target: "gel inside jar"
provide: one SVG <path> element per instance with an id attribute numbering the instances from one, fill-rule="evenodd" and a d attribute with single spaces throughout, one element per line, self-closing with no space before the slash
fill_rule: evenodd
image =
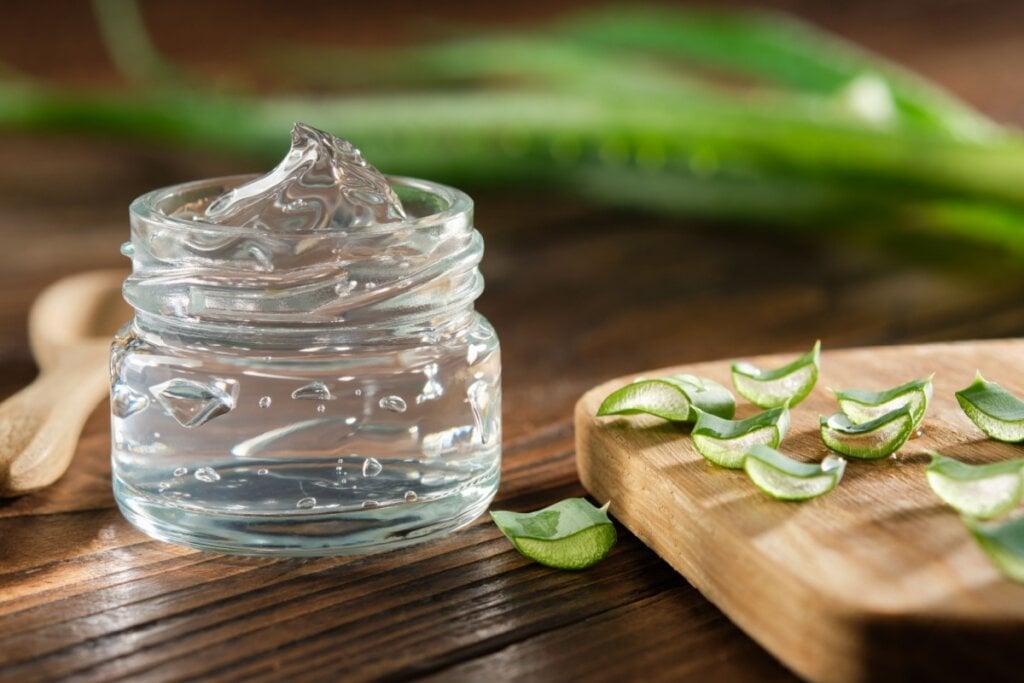
<path id="1" fill-rule="evenodd" d="M 112 455 L 114 494 L 125 517 L 155 538 L 202 549 L 239 554 L 318 555 L 368 552 L 424 541 L 464 526 L 485 511 L 499 484 L 501 430 L 499 342 L 492 327 L 473 307 L 484 286 L 478 267 L 484 245 L 472 222 L 472 200 L 458 190 L 422 180 L 388 178 L 404 213 L 388 221 L 312 230 L 215 224 L 195 211 L 252 179 L 230 178 L 195 182 L 150 192 L 132 203 L 130 253 L 134 267 L 123 292 L 137 314 L 116 336 L 111 357 Z"/>

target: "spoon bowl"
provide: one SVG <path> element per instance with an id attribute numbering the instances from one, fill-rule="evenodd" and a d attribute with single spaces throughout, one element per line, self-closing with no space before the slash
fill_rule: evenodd
<path id="1" fill-rule="evenodd" d="M 34 382 L 0 404 L 0 496 L 20 495 L 45 487 L 58 479 L 69 466 L 85 421 L 108 391 L 108 358 L 111 338 L 121 324 L 131 317 L 131 309 L 120 297 L 121 285 L 127 273 L 122 268 L 82 273 L 59 280 L 42 292 L 33 305 L 29 317 L 29 337 L 32 351 L 41 372 Z"/>

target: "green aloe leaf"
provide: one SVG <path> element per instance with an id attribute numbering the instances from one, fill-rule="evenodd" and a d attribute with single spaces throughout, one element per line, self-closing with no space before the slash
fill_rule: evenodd
<path id="1" fill-rule="evenodd" d="M 698 417 L 692 432 L 692 437 L 696 448 L 707 460 L 722 467 L 737 469 L 742 468 L 747 451 L 754 445 L 763 445 L 775 449 L 784 437 L 790 424 L 790 418 L 788 406 L 769 409 L 752 417 L 741 420 L 728 420 L 698 410 Z"/>
<path id="2" fill-rule="evenodd" d="M 834 392 L 840 408 L 854 423 L 862 423 L 876 419 L 904 405 L 909 406 L 915 430 L 921 422 L 932 397 L 933 391 L 932 377 L 911 381 L 896 387 L 882 391 L 871 391 L 859 389 L 852 389 Z"/>
<path id="3" fill-rule="evenodd" d="M 1001 523 L 982 522 L 965 517 L 965 523 L 979 546 L 1006 577 L 1014 581 L 1024 583 L 1024 516 Z"/>
<path id="4" fill-rule="evenodd" d="M 1018 443 L 1024 441 L 1024 402 L 996 383 L 986 381 L 979 372 L 971 385 L 955 394 L 958 402 L 965 413 L 978 427 L 990 437 L 1003 442 Z"/>
<path id="5" fill-rule="evenodd" d="M 649 414 L 676 422 L 694 422 L 697 418 L 697 410 L 727 419 L 732 418 L 735 411 L 735 401 L 728 389 L 710 379 L 684 374 L 664 377 L 638 380 L 615 391 L 603 401 L 597 412 L 597 416 Z"/>
<path id="6" fill-rule="evenodd" d="M 1024 493 L 1024 459 L 1016 459 L 982 465 L 971 465 L 933 451 L 929 454 L 933 459 L 925 471 L 927 479 L 933 491 L 948 504 L 962 514 L 983 519 L 995 517 L 1008 511 L 1019 503 Z"/>
<path id="7" fill-rule="evenodd" d="M 860 78 L 872 77 L 885 85 L 899 124 L 925 130 L 934 130 L 963 139 L 985 139 L 999 134 L 999 126 L 942 90 L 906 70 L 841 39 L 786 15 L 754 12 L 728 12 L 697 9 L 679 10 L 630 8 L 609 10 L 572 19 L 565 23 L 563 32 L 581 42 L 612 48 L 637 50 L 773 81 L 806 93 L 837 94 Z"/>
<path id="8" fill-rule="evenodd" d="M 754 445 L 748 452 L 743 465 L 745 471 L 755 485 L 773 498 L 789 501 L 801 501 L 820 496 L 834 489 L 842 477 L 845 470 L 846 461 L 842 458 L 832 455 L 827 456 L 819 463 L 815 464 L 798 461 L 773 449 L 763 445 Z"/>
<path id="9" fill-rule="evenodd" d="M 889 456 L 900 449 L 912 433 L 914 425 L 910 407 L 905 405 L 882 416 L 864 423 L 856 424 L 845 414 L 837 413 L 828 417 L 822 416 L 820 420 L 820 433 L 823 441 L 832 451 L 860 459 L 878 459 Z"/>
<path id="10" fill-rule="evenodd" d="M 507 511 L 491 511 L 491 516 L 497 526 L 522 555 L 541 564 L 558 569 L 584 569 L 597 563 L 607 555 L 616 542 L 615 528 L 607 514 L 609 503 L 599 509 L 583 498 L 570 498 L 538 511 L 530 513 L 519 513 Z"/>
<path id="11" fill-rule="evenodd" d="M 762 408 L 774 408 L 787 404 L 791 407 L 796 406 L 807 397 L 817 382 L 820 365 L 820 350 L 821 344 L 819 339 L 808 353 L 781 367 L 770 370 L 761 369 L 747 362 L 737 362 L 732 365 L 732 381 L 738 392 L 752 403 Z"/>

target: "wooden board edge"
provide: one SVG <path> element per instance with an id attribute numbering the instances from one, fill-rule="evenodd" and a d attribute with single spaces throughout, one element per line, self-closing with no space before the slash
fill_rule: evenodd
<path id="1" fill-rule="evenodd" d="M 589 459 L 615 457 L 603 448 L 599 440 L 592 439 L 594 421 L 581 400 L 575 407 L 577 471 L 584 488 L 601 503 L 611 501 L 610 514 L 669 564 L 742 629 L 753 637 L 772 654 L 803 678 L 824 683 L 852 683 L 864 680 L 859 633 L 863 615 L 850 614 L 845 605 L 824 604 L 813 591 L 799 586 L 799 580 L 775 565 L 762 562 L 756 552 L 737 557 L 736 553 L 720 554 L 712 530 L 700 523 L 699 515 L 686 516 L 688 512 L 682 504 L 674 510 L 651 510 L 643 508 L 645 501 L 672 495 L 671 488 L 638 457 L 618 464 L 623 475 L 617 483 L 601 478 Z M 741 566 L 739 585 L 723 585 L 713 568 L 727 562 Z M 686 531 L 673 536 L 674 545 L 644 520 L 664 518 L 672 527 Z M 624 485 L 639 490 L 666 486 L 656 496 L 617 496 Z M 766 603 L 778 617 L 772 628 L 755 628 Z M 784 592 L 806 596 L 803 600 L 780 605 L 774 597 Z M 688 563 L 682 558 L 696 554 L 714 558 L 702 566 Z M 782 583 L 791 586 L 785 591 L 777 590 Z M 833 665 L 837 659 L 845 663 L 843 667 Z M 821 637 L 822 633 L 834 636 L 826 640 Z"/>
<path id="2" fill-rule="evenodd" d="M 962 680 L 964 662 L 977 665 L 979 671 L 990 669 L 994 679 L 1016 680 L 1000 662 L 1007 658 L 1001 647 L 1014 649 L 999 626 L 939 619 L 926 615 L 913 616 L 876 612 L 852 603 L 824 602 L 821 594 L 754 552 L 714 559 L 714 532 L 700 524 L 700 515 L 681 504 L 665 510 L 643 510 L 644 501 L 656 498 L 680 500 L 641 457 L 626 458 L 611 468 L 624 474 L 616 482 L 601 477 L 598 468 L 591 467 L 591 459 L 614 458 L 592 434 L 599 423 L 593 411 L 607 393 L 638 377 L 693 371 L 699 367 L 731 361 L 707 361 L 632 374 L 601 383 L 584 394 L 574 406 L 577 473 L 585 489 L 601 503 L 611 500 L 611 514 L 679 573 L 748 634 L 801 677 L 824 683 L 852 683 L 920 675 L 933 680 Z M 934 353 L 967 345 L 1024 354 L 1024 339 L 996 339 L 916 345 L 876 347 L 892 351 L 911 346 Z M 719 581 L 713 568 L 724 562 L 741 567 L 740 591 Z M 664 539 L 648 521 L 661 515 L 674 528 L 688 531 Z M 624 486 L 636 490 L 664 486 L 656 496 L 620 496 Z M 702 567 L 684 561 L 695 552 L 711 552 L 714 561 Z M 823 364 L 846 353 L 864 353 L 869 347 L 825 351 Z M 776 354 L 749 358 L 751 362 L 768 366 L 792 355 Z M 776 618 L 770 628 L 756 628 L 765 604 Z M 945 669 L 943 652 L 955 652 L 961 668 Z M 801 597 L 780 605 L 775 595 L 785 593 Z M 879 662 L 879 653 L 888 651 L 892 654 Z M 921 634 L 920 638 L 907 638 L 906 633 Z M 749 606 L 757 602 L 762 606 L 756 611 Z M 772 588 L 786 585 L 785 591 Z"/>

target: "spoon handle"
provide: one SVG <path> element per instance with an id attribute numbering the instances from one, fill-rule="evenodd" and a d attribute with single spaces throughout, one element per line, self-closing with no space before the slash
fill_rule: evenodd
<path id="1" fill-rule="evenodd" d="M 34 382 L 0 404 L 0 496 L 22 495 L 53 483 L 67 470 L 76 448 L 79 436 L 86 420 L 108 391 L 107 345 L 89 344 L 63 350 L 56 364 L 40 374 Z"/>

